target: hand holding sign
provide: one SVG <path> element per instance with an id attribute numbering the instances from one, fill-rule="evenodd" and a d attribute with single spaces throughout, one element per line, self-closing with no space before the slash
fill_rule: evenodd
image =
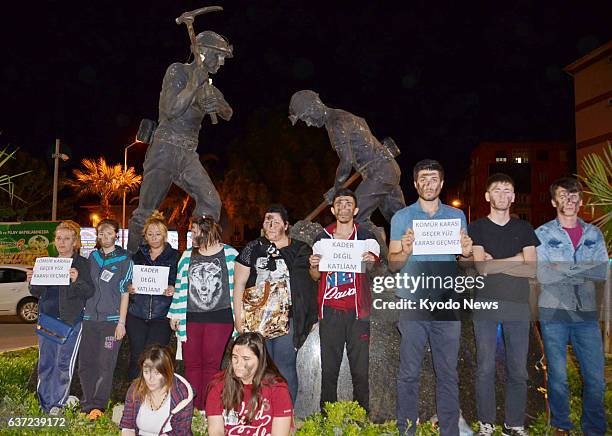
<path id="1" fill-rule="evenodd" d="M 411 255 L 413 250 L 413 244 L 415 239 L 414 234 L 414 232 L 412 228 L 408 228 L 404 235 L 402 236 L 401 241 L 402 250 L 402 254 L 407 255 Z"/>
<path id="2" fill-rule="evenodd" d="M 319 264 L 321 259 L 321 255 L 319 254 L 314 254 L 309 257 L 309 265 L 311 269 L 318 269 Z"/>
<path id="3" fill-rule="evenodd" d="M 78 276 L 78 270 L 75 268 L 71 268 L 70 271 L 70 279 L 71 283 L 73 283 L 77 280 Z"/>
<path id="4" fill-rule="evenodd" d="M 48 257 L 40 257 L 36 259 L 30 284 L 32 285 L 53 286 L 65 286 L 70 284 L 72 258 Z"/>
<path id="5" fill-rule="evenodd" d="M 460 241 L 462 250 L 462 256 L 467 257 L 471 256 L 472 254 L 472 244 L 473 244 L 472 240 L 465 231 L 464 229 L 461 229 L 460 233 L 461 239 Z"/>

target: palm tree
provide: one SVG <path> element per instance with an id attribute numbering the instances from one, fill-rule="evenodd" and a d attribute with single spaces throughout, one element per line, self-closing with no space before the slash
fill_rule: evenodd
<path id="1" fill-rule="evenodd" d="M 14 189 L 15 185 L 13 179 L 28 173 L 32 171 L 26 171 L 18 174 L 9 175 L 5 174 L 0 174 L 0 190 L 8 193 L 11 203 L 14 197 L 15 197 L 25 202 L 25 201 L 14 193 Z M 13 158 L 17 150 L 15 150 L 12 152 L 8 153 L 6 148 L 0 151 L 0 168 L 9 161 L 9 159 Z"/>
<path id="2" fill-rule="evenodd" d="M 581 163 L 584 174 L 583 176 L 579 176 L 586 186 L 588 190 L 584 191 L 590 196 L 587 205 L 591 207 L 593 211 L 597 206 L 604 213 L 592 222 L 601 229 L 606 241 L 608 253 L 612 253 L 612 149 L 612 143 L 608 140 L 607 148 L 603 150 L 603 155 L 592 153 L 585 156 Z"/>
<path id="3" fill-rule="evenodd" d="M 195 203 L 188 194 L 185 193 L 177 187 L 173 186 L 170 191 L 161 204 L 159 209 L 163 211 L 168 223 L 176 227 L 178 234 L 178 248 L 179 252 L 183 252 L 186 248 L 187 240 L 187 236 L 191 219 L 191 216 Z"/>
<path id="4" fill-rule="evenodd" d="M 110 201 L 115 198 L 119 198 L 124 192 L 134 192 L 139 186 L 142 180 L 142 176 L 136 174 L 134 168 L 130 166 L 125 172 L 121 164 L 108 165 L 104 158 L 101 157 L 96 160 L 92 159 L 83 159 L 82 164 L 85 170 L 76 169 L 73 172 L 77 180 L 67 180 L 65 183 L 76 190 L 78 195 L 85 195 L 92 194 L 99 197 L 102 210 L 103 218 L 111 217 Z"/>

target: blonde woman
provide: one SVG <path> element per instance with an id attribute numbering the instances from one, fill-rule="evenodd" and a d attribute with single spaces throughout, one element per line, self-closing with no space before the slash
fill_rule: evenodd
<path id="1" fill-rule="evenodd" d="M 69 391 L 81 337 L 83 312 L 86 302 L 94 293 L 94 288 L 87 259 L 79 255 L 80 241 L 80 227 L 74 221 L 63 221 L 57 226 L 55 234 L 55 244 L 60 258 L 72 258 L 72 266 L 70 272 L 70 284 L 63 286 L 30 285 L 30 293 L 39 298 L 39 325 L 49 331 L 50 335 L 39 334 L 39 353 L 37 395 L 42 409 L 46 412 L 55 415 L 59 413 L 61 408 L 66 405 L 69 397 Z M 65 337 L 59 338 L 53 335 L 53 323 L 58 320 L 68 333 Z M 26 279 L 31 282 L 32 274 L 30 270 Z M 52 323 L 47 328 L 45 319 Z"/>
<path id="2" fill-rule="evenodd" d="M 138 376 L 139 372 L 138 364 L 140 355 L 145 348 L 153 344 L 164 346 L 168 345 L 172 333 L 167 315 L 174 294 L 179 254 L 167 241 L 168 229 L 163 215 L 155 210 L 145 223 L 143 235 L 144 241 L 132 258 L 134 265 L 161 266 L 169 268 L 168 285 L 163 295 L 151 295 L 137 294 L 135 288 L 131 285 L 127 286 L 130 293 L 126 327 L 130 345 L 130 358 L 129 377 L 132 381 Z"/>

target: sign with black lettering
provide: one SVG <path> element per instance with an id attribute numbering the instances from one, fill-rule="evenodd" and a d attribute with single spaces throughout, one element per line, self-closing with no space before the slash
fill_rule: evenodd
<path id="1" fill-rule="evenodd" d="M 442 254 L 461 254 L 462 250 L 460 241 L 461 219 L 434 219 L 432 220 L 413 220 L 414 241 L 413 250 L 413 255 Z"/>
<path id="2" fill-rule="evenodd" d="M 32 285 L 55 286 L 65 286 L 70 284 L 70 271 L 73 258 L 53 257 L 38 257 L 35 262 L 31 284 Z"/>
<path id="3" fill-rule="evenodd" d="M 367 250 L 366 245 L 366 241 L 358 240 L 323 239 L 317 242 L 318 250 L 315 254 L 321 254 L 321 259 L 319 265 L 319 271 L 350 272 L 360 273 L 363 272 L 363 263 L 362 256 Z"/>
<path id="4" fill-rule="evenodd" d="M 162 295 L 168 286 L 169 267 L 161 266 L 134 265 L 133 270 L 132 286 L 136 289 L 136 293 L 152 295 Z"/>

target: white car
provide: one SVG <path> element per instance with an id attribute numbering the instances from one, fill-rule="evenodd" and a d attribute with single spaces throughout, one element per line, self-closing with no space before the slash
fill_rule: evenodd
<path id="1" fill-rule="evenodd" d="M 15 265 L 0 265 L 0 315 L 16 315 L 23 321 L 29 323 L 35 323 L 38 319 L 38 299 L 30 294 L 28 284 L 26 280 L 26 274 L 30 267 Z"/>

